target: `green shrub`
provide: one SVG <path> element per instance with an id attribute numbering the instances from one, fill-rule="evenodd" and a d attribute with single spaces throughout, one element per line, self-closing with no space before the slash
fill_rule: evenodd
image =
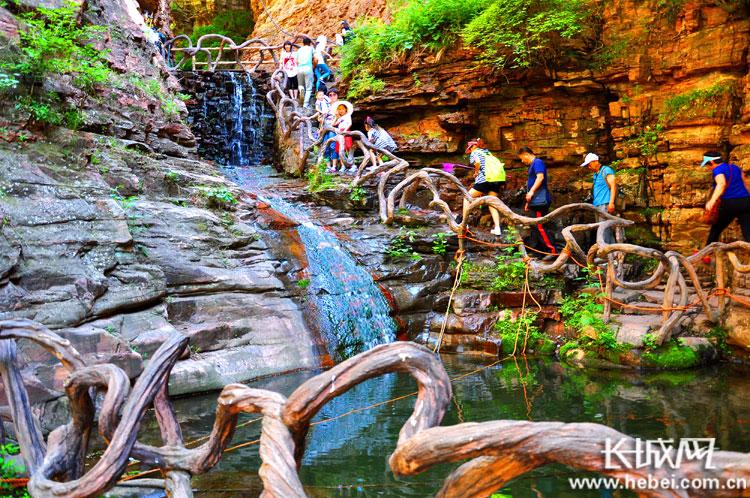
<path id="1" fill-rule="evenodd" d="M 496 0 L 466 26 L 462 34 L 465 43 L 482 49 L 481 62 L 500 68 L 529 67 L 539 65 L 549 67 L 560 56 L 562 41 L 567 38 L 571 38 L 581 32 L 584 20 L 588 14 L 584 2 L 576 0 Z"/>
<path id="2" fill-rule="evenodd" d="M 448 242 L 447 239 L 451 234 L 444 232 L 440 232 L 432 235 L 435 240 L 433 241 L 432 248 L 433 253 L 437 255 L 444 255 L 446 252 Z"/>
<path id="3" fill-rule="evenodd" d="M 350 82 L 349 98 L 357 98 L 381 91 L 385 83 L 373 76 L 374 71 L 403 56 L 409 51 L 420 48 L 436 51 L 448 46 L 457 41 L 464 26 L 479 12 L 485 7 L 485 0 L 409 0 L 394 12 L 392 23 L 388 24 L 377 18 L 360 19 L 350 42 L 343 46 L 341 64 L 342 76 Z"/>
<path id="4" fill-rule="evenodd" d="M 413 243 L 415 242 L 416 234 L 413 230 L 407 231 L 402 227 L 401 227 L 398 235 L 390 241 L 389 245 L 385 250 L 386 255 L 394 259 L 399 259 L 406 258 L 414 260 L 418 260 L 422 257 L 414 250 Z"/>
<path id="5" fill-rule="evenodd" d="M 7 457 L 18 454 L 19 450 L 17 445 L 11 443 L 0 446 L 0 479 L 13 479 L 23 477 L 24 470 L 24 466 L 16 464 L 14 460 Z M 14 488 L 8 483 L 0 482 L 0 497 L 5 498 L 30 498 L 25 487 Z"/>
<path id="6" fill-rule="evenodd" d="M 385 86 L 385 82 L 383 80 L 375 78 L 371 73 L 365 70 L 351 79 L 347 93 L 347 98 L 352 99 L 358 99 L 370 95 L 375 94 L 383 90 Z"/>
<path id="7" fill-rule="evenodd" d="M 504 353 L 509 355 L 513 353 L 514 349 L 518 353 L 524 353 L 528 349 L 532 349 L 536 352 L 542 354 L 553 354 L 556 346 L 549 338 L 544 335 L 534 323 L 537 318 L 536 314 L 528 313 L 520 315 L 514 320 L 508 312 L 501 320 L 496 321 L 495 328 L 502 341 L 502 349 Z M 524 348 L 524 340 L 526 344 L 526 348 Z"/>
<path id="8" fill-rule="evenodd" d="M 333 175 L 325 171 L 325 169 L 322 165 L 319 167 L 315 167 L 308 169 L 307 175 L 308 183 L 306 190 L 312 193 L 336 187 L 337 184 L 336 179 Z"/>
<path id="9" fill-rule="evenodd" d="M 209 187 L 202 185 L 198 187 L 201 195 L 208 201 L 208 205 L 212 207 L 223 208 L 228 204 L 234 204 L 238 202 L 231 192 L 230 193 L 226 187 Z"/>
<path id="10" fill-rule="evenodd" d="M 252 11 L 234 10 L 229 10 L 218 14 L 209 25 L 202 26 L 194 29 L 192 34 L 189 35 L 194 47 L 201 37 L 208 34 L 218 34 L 230 38 L 237 44 L 244 42 L 252 32 L 254 27 L 254 21 Z M 208 39 L 203 42 L 202 47 L 218 47 L 222 42 L 218 39 Z M 205 53 L 198 53 L 196 56 L 196 61 L 201 62 L 206 62 L 206 57 Z M 185 69 L 191 64 L 190 58 L 187 58 L 182 68 Z M 217 52 L 212 52 L 212 57 L 216 56 Z M 182 56 L 178 56 L 177 63 Z"/>
<path id="11" fill-rule="evenodd" d="M 618 344 L 615 333 L 608 324 L 604 323 L 602 318 L 603 310 L 603 305 L 596 302 L 596 296 L 589 293 L 583 293 L 576 296 L 566 296 L 560 308 L 564 323 L 566 327 L 572 329 L 580 334 L 584 328 L 591 327 L 596 333 L 597 338 L 593 339 L 582 334 L 578 340 L 581 346 L 588 349 L 603 349 L 617 352 L 630 348 L 626 345 Z"/>
<path id="12" fill-rule="evenodd" d="M 80 8 L 75 2 L 66 2 L 63 7 L 56 9 L 39 8 L 32 12 L 21 15 L 25 25 L 20 31 L 20 53 L 1 65 L 4 69 L 12 74 L 17 74 L 29 78 L 34 82 L 39 82 L 48 75 L 71 74 L 75 84 L 82 88 L 88 89 L 107 80 L 111 73 L 105 57 L 107 50 L 99 51 L 91 42 L 102 37 L 107 28 L 99 26 L 78 25 L 78 13 Z"/>

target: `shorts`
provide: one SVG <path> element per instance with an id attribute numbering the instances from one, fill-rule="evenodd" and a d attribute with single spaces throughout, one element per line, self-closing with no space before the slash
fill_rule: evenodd
<path id="1" fill-rule="evenodd" d="M 295 76 L 287 77 L 287 90 L 297 90 L 298 88 L 298 79 L 296 74 Z"/>
<path id="2" fill-rule="evenodd" d="M 352 148 L 353 144 L 353 137 L 349 136 L 345 136 L 344 139 L 344 146 L 345 150 L 349 151 Z M 336 152 L 340 154 L 341 154 L 340 147 L 340 142 L 336 141 Z"/>
<path id="3" fill-rule="evenodd" d="M 492 192 L 500 193 L 504 188 L 506 183 L 505 181 L 499 181 L 493 182 L 476 183 L 471 187 L 475 190 L 483 194 L 488 194 Z"/>

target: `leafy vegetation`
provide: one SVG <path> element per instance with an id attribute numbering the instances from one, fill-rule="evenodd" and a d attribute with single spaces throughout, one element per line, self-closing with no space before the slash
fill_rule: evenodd
<path id="1" fill-rule="evenodd" d="M 350 199 L 353 201 L 358 202 L 366 198 L 366 191 L 364 187 L 357 185 L 359 186 L 352 187 L 350 195 Z"/>
<path id="2" fill-rule="evenodd" d="M 77 19 L 80 6 L 71 1 L 56 10 L 40 7 L 32 12 L 20 15 L 26 25 L 20 31 L 20 51 L 1 64 L 4 70 L 17 77 L 30 79 L 34 83 L 39 83 L 47 75 L 72 75 L 74 83 L 81 88 L 90 89 L 95 85 L 105 82 L 111 74 L 106 61 L 107 50 L 99 50 L 92 42 L 103 37 L 104 27 L 79 24 Z"/>
<path id="3" fill-rule="evenodd" d="M 479 61 L 501 69 L 509 68 L 541 66 L 549 68 L 553 67 L 563 52 L 562 48 L 563 40 L 574 37 L 582 31 L 588 11 L 584 2 L 576 0 L 496 0 L 468 23 L 461 34 L 467 45 L 475 46 L 483 50 Z"/>
<path id="4" fill-rule="evenodd" d="M 0 491 L 2 498 L 30 498 L 25 487 L 14 488 L 8 483 L 1 481 L 7 479 L 13 479 L 23 477 L 24 465 L 17 464 L 15 460 L 8 457 L 19 454 L 19 447 L 14 444 L 11 443 L 0 446 Z"/>
<path id="5" fill-rule="evenodd" d="M 310 278 L 304 278 L 306 279 L 302 279 L 298 280 L 297 285 L 298 285 L 300 289 L 306 289 L 309 285 L 311 281 Z"/>
<path id="6" fill-rule="evenodd" d="M 540 64 L 546 66 L 552 65 L 562 52 L 562 40 L 580 34 L 584 19 L 589 15 L 582 0 L 409 0 L 396 10 L 390 24 L 374 18 L 360 20 L 352 41 L 344 45 L 341 64 L 343 78 L 351 80 L 349 98 L 358 98 L 382 89 L 383 82 L 373 76 L 374 71 L 389 64 L 400 61 L 411 51 L 428 51 L 437 52 L 459 41 L 481 49 L 480 62 L 500 68 L 529 67 Z M 415 77 L 415 86 L 421 86 L 421 81 Z"/>
<path id="7" fill-rule="evenodd" d="M 447 238 L 450 234 L 443 232 L 440 232 L 432 235 L 431 237 L 435 239 L 432 245 L 432 250 L 434 254 L 440 255 L 444 255 L 446 251 L 448 242 L 447 243 Z"/>
<path id="8" fill-rule="evenodd" d="M 524 353 L 527 349 L 532 349 L 536 352 L 543 354 L 552 354 L 555 349 L 555 343 L 545 336 L 534 323 L 537 319 L 537 315 L 532 313 L 519 314 L 514 320 L 509 312 L 495 323 L 495 329 L 502 340 L 502 349 L 505 354 L 513 354 L 514 350 L 518 353 Z"/>
<path id="9" fill-rule="evenodd" d="M 327 172 L 323 166 L 315 167 L 308 169 L 307 174 L 308 183 L 306 190 L 312 193 L 336 187 L 337 183 L 336 178 L 331 174 Z"/>
<path id="10" fill-rule="evenodd" d="M 418 260 L 422 258 L 414 249 L 413 244 L 415 241 L 416 233 L 412 230 L 406 231 L 402 226 L 398 235 L 390 241 L 389 245 L 385 250 L 386 255 L 394 259 L 402 259 L 406 258 L 414 260 Z"/>
<path id="11" fill-rule="evenodd" d="M 707 110 L 709 115 L 713 116 L 719 110 L 725 108 L 725 98 L 734 94 L 736 88 L 732 82 L 720 81 L 710 87 L 703 89 L 696 89 L 677 95 L 666 100 L 663 108 L 658 114 L 653 124 L 640 123 L 631 128 L 631 137 L 625 145 L 635 146 L 643 157 L 653 156 L 657 151 L 660 134 L 672 123 L 679 118 L 695 118 L 701 110 Z"/>
<path id="12" fill-rule="evenodd" d="M 70 76 L 74 85 L 84 90 L 89 91 L 108 80 L 112 73 L 108 66 L 106 58 L 107 51 L 97 49 L 93 42 L 102 37 L 106 28 L 78 23 L 79 6 L 73 2 L 66 2 L 62 7 L 55 9 L 40 7 L 34 11 L 20 15 L 23 25 L 19 32 L 20 41 L 19 50 L 6 50 L 0 58 L 0 94 L 15 91 L 21 83 L 28 84 L 28 94 L 16 97 L 16 108 L 27 113 L 30 122 L 38 124 L 65 125 L 73 129 L 79 128 L 85 118 L 82 108 L 84 101 L 73 104 L 63 101 L 57 92 L 40 93 L 41 84 L 45 78 L 65 76 Z"/>
<path id="13" fill-rule="evenodd" d="M 229 204 L 234 204 L 238 202 L 231 192 L 230 193 L 226 187 L 208 187 L 204 185 L 198 186 L 201 197 L 202 196 L 206 199 L 210 207 L 224 208 Z"/>
<path id="14" fill-rule="evenodd" d="M 565 326 L 581 335 L 577 340 L 576 345 L 584 349 L 601 352 L 618 352 L 629 349 L 629 346 L 618 344 L 613 329 L 602 320 L 603 305 L 597 302 L 597 296 L 585 292 L 578 295 L 566 296 L 560 308 Z M 566 353 L 571 347 L 561 348 L 561 357 L 563 357 L 563 349 Z"/>

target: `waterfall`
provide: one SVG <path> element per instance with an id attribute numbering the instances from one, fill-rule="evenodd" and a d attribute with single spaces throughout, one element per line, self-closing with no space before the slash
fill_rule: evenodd
<path id="1" fill-rule="evenodd" d="M 198 143 L 198 151 L 202 158 L 224 165 L 249 166 L 258 165 L 271 147 L 273 117 L 262 92 L 258 92 L 256 83 L 248 73 L 222 72 L 209 73 L 203 72 L 183 72 L 181 76 L 181 82 L 185 91 L 195 98 L 187 104 L 189 115 L 189 123 Z"/>
<path id="2" fill-rule="evenodd" d="M 244 101 L 243 82 L 238 80 L 234 72 L 229 72 L 229 76 L 233 86 L 231 102 L 232 107 L 231 118 L 226 121 L 227 128 L 231 128 L 228 133 L 229 139 L 229 149 L 231 153 L 231 165 L 238 166 L 246 166 L 248 163 L 244 151 L 247 143 L 244 131 L 243 115 Z M 254 86 L 251 80 L 249 85 L 254 91 Z M 245 79 L 250 78 L 245 74 Z"/>
<path id="3" fill-rule="evenodd" d="M 329 353 L 335 358 L 344 359 L 383 343 L 395 341 L 396 325 L 390 314 L 392 308 L 371 275 L 354 259 L 334 233 L 315 222 L 304 208 L 293 204 L 274 194 L 266 194 L 261 198 L 275 210 L 300 224 L 296 229 L 304 246 L 309 266 L 310 278 L 307 295 L 311 296 L 320 316 L 319 320 L 328 344 Z"/>

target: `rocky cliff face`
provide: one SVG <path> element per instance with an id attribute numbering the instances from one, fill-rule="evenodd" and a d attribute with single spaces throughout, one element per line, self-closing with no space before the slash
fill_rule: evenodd
<path id="1" fill-rule="evenodd" d="M 626 195 L 623 214 L 639 223 L 629 234 L 631 240 L 690 252 L 704 243 L 708 228 L 699 221 L 711 184 L 710 171 L 697 168 L 703 151 L 718 148 L 743 169 L 750 169 L 750 78 L 748 74 L 748 48 L 750 44 L 750 21 L 707 1 L 688 2 L 669 8 L 657 3 L 617 0 L 605 4 L 600 31 L 601 46 L 593 60 L 582 60 L 563 71 L 507 71 L 503 74 L 476 66 L 476 54 L 469 48 L 454 48 L 440 56 L 424 55 L 384 70 L 377 76 L 386 82 L 384 90 L 357 103 L 356 122 L 371 114 L 391 131 L 405 156 L 416 164 L 440 166 L 441 161 L 467 162 L 463 152 L 468 138 L 480 135 L 503 160 L 510 173 L 509 190 L 525 185 L 526 171 L 515 154 L 519 146 L 530 145 L 550 167 L 550 179 L 556 205 L 582 200 L 590 189 L 590 173 L 577 167 L 586 151 L 594 151 L 615 168 Z M 356 8 L 354 4 L 298 5 L 271 0 L 265 2 L 282 26 L 328 26 L 330 9 Z M 266 21 L 256 26 L 256 36 L 276 36 Z M 726 233 L 728 239 L 737 238 L 737 229 Z"/>
<path id="2" fill-rule="evenodd" d="M 67 338 L 90 362 L 113 362 L 135 377 L 167 335 L 178 331 L 191 337 L 190 356 L 176 366 L 170 383 L 173 394 L 214 388 L 251 377 L 318 365 L 318 356 L 294 291 L 283 284 L 283 263 L 274 257 L 255 221 L 257 203 L 225 178 L 214 164 L 197 160 L 195 139 L 185 123 L 185 106 L 174 94 L 179 85 L 167 72 L 162 59 L 133 20 L 135 3 L 128 0 L 121 2 L 88 2 L 83 21 L 109 27 L 104 44 L 115 76 L 94 95 L 85 96 L 66 77 L 46 78 L 44 91 L 56 91 L 62 101 L 83 102 L 85 117 L 78 130 L 36 122 L 25 112 L 15 108 L 12 93 L 0 97 L 0 285 L 0 319 L 27 317 L 40 322 Z M 20 360 L 34 401 L 51 401 L 60 396 L 65 373 L 57 361 L 38 347 L 24 344 Z M 13 14 L 0 6 L 1 27 L 10 38 L 1 38 L 7 51 L 18 26 Z"/>
<path id="3" fill-rule="evenodd" d="M 305 33 L 314 37 L 325 34 L 330 41 L 341 28 L 341 20 L 353 21 L 358 18 L 370 16 L 388 19 L 389 13 L 388 1 L 384 0 L 359 0 L 330 2 L 326 1 L 300 0 L 287 1 L 249 0 L 256 22 L 252 37 L 265 39 L 272 43 L 279 43 L 289 36 L 280 31 L 279 27 L 290 34 Z"/>

